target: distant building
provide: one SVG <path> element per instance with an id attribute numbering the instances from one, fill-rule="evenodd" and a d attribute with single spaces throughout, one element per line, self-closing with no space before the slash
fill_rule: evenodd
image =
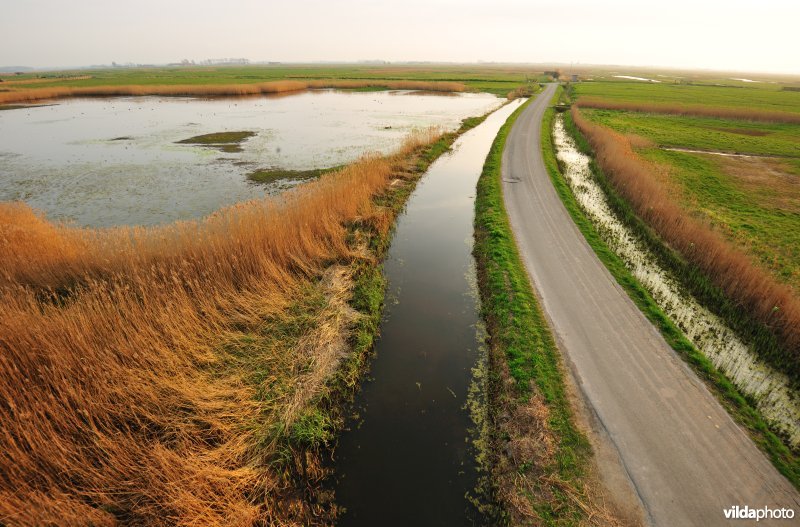
<path id="1" fill-rule="evenodd" d="M 570 81 L 573 82 L 577 82 L 579 81 L 579 77 L 578 74 L 571 74 Z"/>

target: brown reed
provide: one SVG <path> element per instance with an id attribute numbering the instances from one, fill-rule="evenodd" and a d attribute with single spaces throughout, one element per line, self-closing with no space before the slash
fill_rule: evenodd
<path id="1" fill-rule="evenodd" d="M 329 306 L 345 303 L 346 288 L 316 282 L 328 266 L 364 257 L 348 244 L 348 225 L 384 213 L 372 203 L 423 146 L 437 138 L 437 131 L 428 131 L 410 138 L 399 152 L 386 157 L 370 156 L 281 196 L 238 204 L 200 220 L 149 228 L 86 229 L 53 224 L 20 203 L 0 206 L 0 257 L 3 278 L 0 287 L 0 489 L 0 525 L 101 525 L 194 526 L 307 525 L 302 498 L 283 499 L 294 483 L 283 465 L 274 463 L 278 439 L 300 415 L 302 405 L 321 389 L 341 356 L 341 335 Z M 327 307 L 315 308 L 308 292 L 324 299 Z M 294 312 L 305 303 L 312 305 L 302 309 L 306 322 Z"/>
<path id="2" fill-rule="evenodd" d="M 143 96 L 150 95 L 173 96 L 240 96 L 285 93 L 313 89 L 354 89 L 371 87 L 404 90 L 419 90 L 449 92 L 462 92 L 467 88 L 464 84 L 456 82 L 372 80 L 281 80 L 260 83 L 240 84 L 198 85 L 135 85 L 71 87 L 65 86 L 22 89 L 5 92 L 0 92 L 0 104 L 36 102 L 41 100 L 74 97 Z"/>

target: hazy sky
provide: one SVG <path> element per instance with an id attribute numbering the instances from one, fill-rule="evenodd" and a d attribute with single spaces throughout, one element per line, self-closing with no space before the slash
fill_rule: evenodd
<path id="1" fill-rule="evenodd" d="M 0 15 L 0 65 L 49 66 L 76 66 L 116 62 L 161 63 L 190 59 L 241 57 L 253 60 L 315 61 L 380 59 L 394 61 L 458 61 L 563 62 L 644 65 L 800 73 L 800 42 L 797 37 L 800 4 L 797 0 L 725 1 L 681 0 L 528 1 L 516 0 L 405 0 L 379 1 L 357 0 L 157 0 L 2 0 Z"/>

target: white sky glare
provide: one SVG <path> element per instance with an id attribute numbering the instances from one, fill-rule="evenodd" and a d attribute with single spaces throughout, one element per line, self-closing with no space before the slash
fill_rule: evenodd
<path id="1" fill-rule="evenodd" d="M 188 59 L 235 57 L 286 62 L 382 60 L 396 61 L 505 62 L 548 62 L 658 66 L 800 74 L 800 46 L 797 36 L 800 2 L 783 0 L 743 1 L 662 0 L 657 2 L 625 0 L 586 1 L 458 0 L 291 0 L 278 2 L 269 0 L 138 0 L 132 3 L 115 0 L 3 0 L 0 15 L 0 66 L 66 67 L 129 62 L 158 64 Z"/>

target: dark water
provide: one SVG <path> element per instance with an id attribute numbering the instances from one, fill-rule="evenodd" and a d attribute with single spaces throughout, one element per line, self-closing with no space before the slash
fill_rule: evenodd
<path id="1" fill-rule="evenodd" d="M 421 181 L 400 220 L 384 269 L 390 285 L 385 314 L 370 373 L 354 405 L 359 416 L 352 419 L 337 448 L 335 465 L 338 481 L 335 489 L 337 503 L 346 508 L 340 526 L 453 526 L 480 525 L 480 520 L 467 498 L 476 487 L 478 472 L 469 430 L 475 427 L 466 403 L 482 341 L 477 330 L 480 323 L 472 250 L 475 187 L 481 168 L 498 129 L 519 103 L 512 103 L 494 113 L 481 125 L 464 135 L 454 146 L 454 152 L 436 161 Z"/>
<path id="2" fill-rule="evenodd" d="M 52 105 L 0 112 L 0 201 L 22 200 L 46 213 L 50 219 L 73 221 L 85 226 L 108 226 L 124 224 L 155 224 L 207 215 L 223 206 L 277 192 L 297 182 L 280 182 L 271 188 L 249 182 L 246 174 L 260 168 L 308 169 L 335 166 L 351 162 L 367 151 L 392 151 L 413 129 L 437 125 L 449 130 L 456 129 L 464 117 L 482 114 L 498 106 L 500 100 L 491 94 L 459 94 L 450 98 L 402 91 L 358 93 L 334 91 L 312 91 L 287 96 L 207 99 L 175 97 L 125 97 L 64 100 Z M 223 131 L 251 131 L 256 134 L 242 144 L 242 153 L 228 153 L 209 147 L 174 143 L 197 135 Z"/>

